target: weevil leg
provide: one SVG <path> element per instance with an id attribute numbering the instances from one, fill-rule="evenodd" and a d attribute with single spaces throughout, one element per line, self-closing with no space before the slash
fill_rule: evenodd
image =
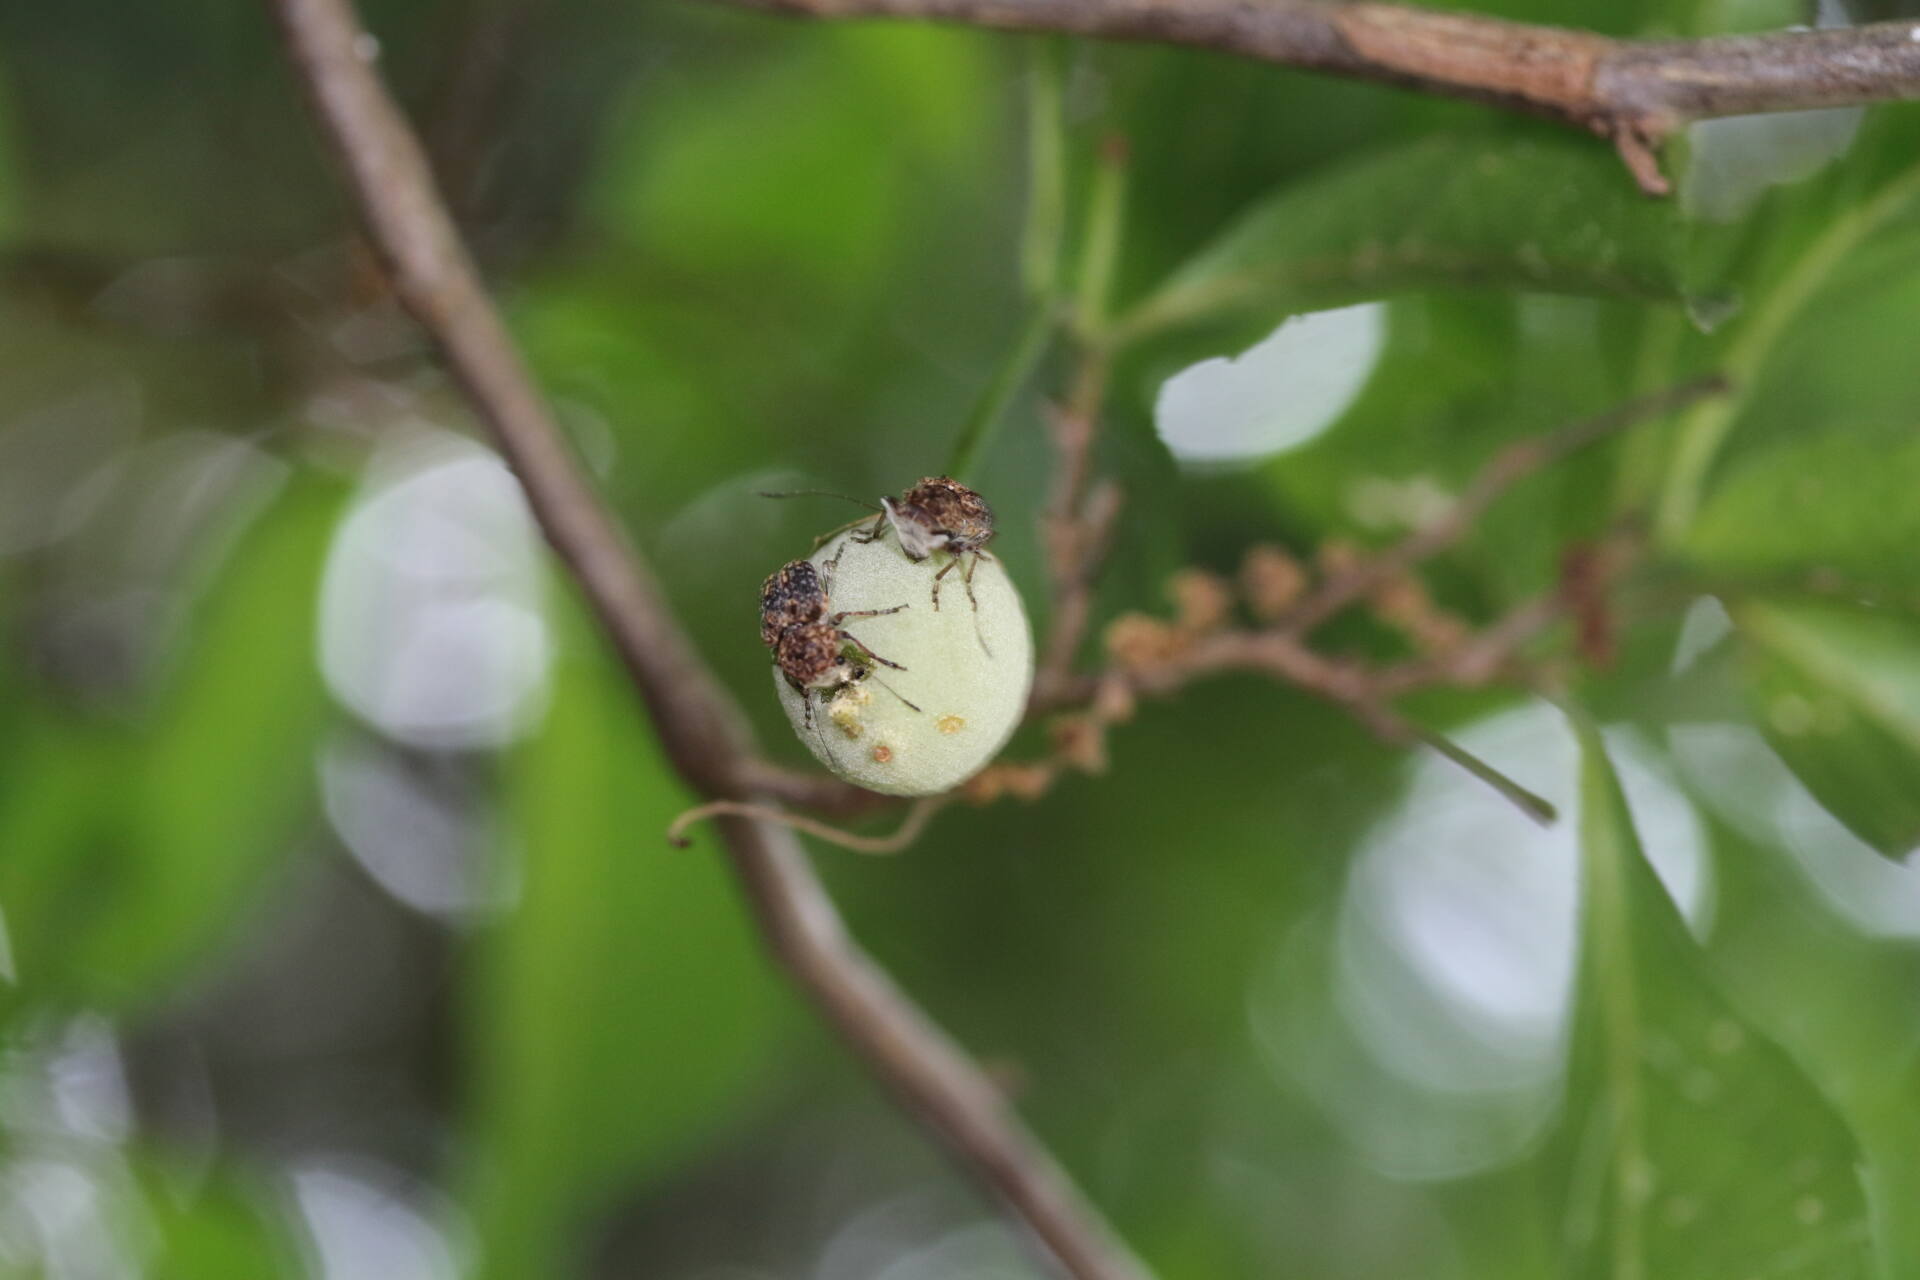
<path id="1" fill-rule="evenodd" d="M 841 636 L 868 658 L 875 662 L 893 669 L 903 671 L 908 670 L 904 666 L 882 657 L 869 648 L 866 644 L 850 634 L 842 631 Z"/>
<path id="2" fill-rule="evenodd" d="M 959 556 L 954 556 L 949 561 L 934 577 L 932 581 L 932 606 L 936 612 L 940 609 L 939 594 L 941 581 L 959 562 Z"/>
<path id="3" fill-rule="evenodd" d="M 887 514 L 884 510 L 873 518 L 873 526 L 864 533 L 856 532 L 850 536 L 850 540 L 869 543 L 879 540 L 886 532 Z M 852 528 L 865 521 L 866 517 L 862 519 L 842 528 Z"/>
<path id="4" fill-rule="evenodd" d="M 855 528 L 866 521 L 868 517 L 862 516 L 815 537 L 809 550 L 817 550 L 827 542 L 845 531 Z M 864 541 L 871 539 L 860 539 Z"/>
<path id="5" fill-rule="evenodd" d="M 885 616 L 893 614 L 909 608 L 909 603 L 885 609 L 858 611 L 843 611 L 830 615 L 827 619 L 828 624 L 837 627 L 844 619 Z"/>
<path id="6" fill-rule="evenodd" d="M 977 639 L 984 653 L 991 659 L 993 653 L 986 641 L 979 620 L 979 609 L 973 586 L 973 577 L 978 561 L 987 554 L 976 550 L 972 554 L 962 578 L 973 613 Z"/>
<path id="7" fill-rule="evenodd" d="M 832 594 L 834 577 L 840 560 L 846 548 L 844 541 L 836 554 L 821 566 L 822 593 L 830 601 Z"/>

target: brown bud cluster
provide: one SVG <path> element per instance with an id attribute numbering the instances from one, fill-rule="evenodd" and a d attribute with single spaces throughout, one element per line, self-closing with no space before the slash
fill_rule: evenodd
<path id="1" fill-rule="evenodd" d="M 1168 583 L 1168 592 L 1174 604 L 1176 623 L 1179 630 L 1190 634 L 1202 634 L 1220 629 L 1231 620 L 1234 603 L 1232 591 L 1223 579 L 1204 570 L 1190 568 L 1178 571 Z"/>
<path id="2" fill-rule="evenodd" d="M 971 804 L 986 805 L 1006 795 L 1026 801 L 1036 800 L 1048 790 L 1054 780 L 1055 769 L 1050 765 L 1007 762 L 991 765 L 960 786 L 961 795 Z"/>
<path id="3" fill-rule="evenodd" d="M 1122 669 L 1132 673 L 1144 672 L 1164 664 L 1176 656 L 1182 647 L 1181 638 L 1174 628 L 1165 622 L 1142 613 L 1127 613 L 1116 618 L 1108 625 L 1104 637 L 1105 647 L 1112 661 Z"/>
<path id="4" fill-rule="evenodd" d="M 1413 576 L 1403 574 L 1383 583 L 1370 594 L 1369 603 L 1375 616 L 1382 622 L 1405 635 L 1417 650 L 1428 655 L 1441 653 L 1457 647 L 1467 638 L 1470 629 L 1459 617 L 1439 607 L 1432 599 L 1425 585 Z"/>
<path id="5" fill-rule="evenodd" d="M 1063 763 L 1084 773 L 1095 775 L 1103 774 L 1108 768 L 1105 727 L 1093 713 L 1060 716 L 1050 727 L 1050 737 L 1054 753 Z"/>
<path id="6" fill-rule="evenodd" d="M 1316 562 L 1322 576 L 1326 578 L 1335 578 L 1356 572 L 1364 561 L 1365 553 L 1355 544 L 1348 540 L 1339 538 L 1330 538 L 1320 544 L 1315 553 Z"/>
<path id="7" fill-rule="evenodd" d="M 1308 584 L 1307 572 L 1298 560 L 1284 550 L 1270 544 L 1256 544 L 1246 551 L 1239 573 L 1240 590 L 1252 614 L 1261 621 L 1273 622 L 1301 598 Z"/>

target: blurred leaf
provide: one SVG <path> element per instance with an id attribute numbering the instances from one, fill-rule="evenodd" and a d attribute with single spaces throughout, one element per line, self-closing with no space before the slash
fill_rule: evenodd
<path id="1" fill-rule="evenodd" d="M 0 775 L 0 894 L 12 948 L 17 987 L 0 986 L 8 1001 L 45 999 L 66 990 L 75 981 L 72 947 L 97 920 L 99 885 L 113 882 L 114 806 L 100 801 L 100 778 L 124 776 L 131 764 L 125 745 L 93 725 L 71 723 L 39 706 L 14 706 L 7 719 L 8 738 L 16 749 L 7 753 Z"/>
<path id="2" fill-rule="evenodd" d="M 1920 624 L 1911 619 L 1827 604 L 1748 601 L 1731 611 L 1745 644 L 1746 668 L 1756 721 L 1777 751 L 1823 805 L 1860 837 L 1889 856 L 1902 857 L 1920 844 Z"/>
<path id="3" fill-rule="evenodd" d="M 947 174 L 980 133 L 974 126 L 989 111 L 983 89 L 990 81 L 978 39 L 928 28 L 792 28 L 762 57 L 712 66 L 669 82 L 676 91 L 648 95 L 636 103 L 633 126 L 617 139 L 597 196 L 602 222 L 683 270 L 769 282 L 798 281 L 844 303 L 879 283 L 906 235 L 923 168 Z"/>
<path id="4" fill-rule="evenodd" d="M 1742 461 L 1716 486 L 1689 532 L 1683 550 L 1708 571 L 1738 575 L 1806 577 L 1817 572 L 1853 583 L 1909 587 L 1920 586 L 1920 506 L 1912 498 L 1920 488 L 1920 436 L 1913 432 L 1823 431 L 1817 425 Z"/>
<path id="5" fill-rule="evenodd" d="M 1199 320 L 1256 311 L 1271 321 L 1287 313 L 1421 289 L 1475 287 L 1661 299 L 1679 297 L 1677 216 L 1667 204 L 1648 201 L 1621 180 L 1617 158 L 1590 143 L 1530 138 L 1440 136 L 1387 150 L 1288 185 L 1241 217 L 1118 323 L 1123 334 L 1135 336 Z"/>
<path id="6" fill-rule="evenodd" d="M 22 194 L 22 168 L 16 142 L 20 123 L 14 107 L 12 87 L 6 79 L 0 77 L 0 241 L 13 240 L 21 235 L 25 221 Z"/>
<path id="7" fill-rule="evenodd" d="M 1306 525 L 1306 539 L 1337 536 L 1376 546 L 1402 536 L 1443 509 L 1502 448 L 1619 405 L 1623 381 L 1605 348 L 1613 331 L 1634 321 L 1628 304 L 1541 295 L 1512 296 L 1489 293 L 1416 295 L 1389 302 L 1387 346 L 1365 388 L 1335 426 L 1308 446 L 1276 456 L 1252 475 L 1284 519 Z M 1623 442 L 1610 439 L 1564 460 L 1503 496 L 1441 567 L 1434 584 L 1448 604 L 1472 617 L 1552 587 L 1566 545 L 1604 532 L 1609 522 L 1610 477 Z M 1186 484 L 1202 496 L 1188 501 L 1188 525 L 1216 520 L 1227 504 L 1213 492 L 1228 482 L 1194 476 Z M 1260 533 L 1242 530 L 1234 534 L 1236 548 Z M 1627 442 L 1650 428 L 1644 424 L 1622 433 Z"/>
<path id="8" fill-rule="evenodd" d="M 709 843 L 685 852 L 666 845 L 665 825 L 692 800 L 661 758 L 636 698 L 596 643 L 580 637 L 559 669 L 548 724 L 515 760 L 510 785 L 519 904 L 481 942 L 482 979 L 470 998 L 478 1078 L 474 1101 L 481 1175 L 472 1193 L 486 1276 L 512 1277 L 566 1274 L 565 1245 L 633 1181 L 658 1174 L 742 1107 L 764 1079 L 780 999 L 720 856 Z"/>
<path id="9" fill-rule="evenodd" d="M 219 588 L 193 624 L 191 651 L 157 708 L 128 811 L 138 855 L 123 875 L 143 902 L 126 929 L 100 957 L 104 971 L 139 970 L 191 947 L 206 929 L 232 917 L 232 908 L 300 810 L 310 804 L 313 790 L 313 747 L 329 708 L 314 654 L 317 580 L 345 495 L 331 483 L 315 482 L 296 486 L 257 524 L 231 563 L 220 567 Z"/>
<path id="10" fill-rule="evenodd" d="M 1576 716 L 1583 755 L 1581 787 L 1582 921 L 1564 1117 L 1550 1153 L 1561 1217 L 1566 1276 L 1644 1277 L 1705 1276 L 1843 1277 L 1869 1275 L 1864 1200 L 1855 1172 L 1860 1153 L 1834 1114 L 1786 1055 L 1741 1018 L 1708 983 L 1700 950 L 1647 862 L 1597 729 Z"/>
<path id="11" fill-rule="evenodd" d="M 313 657 L 314 588 L 343 496 L 332 483 L 296 481 L 246 533 L 188 623 L 185 648 L 143 723 L 132 729 L 44 713 L 23 718 L 33 748 L 24 769 L 10 770 L 0 818 L 0 900 L 7 906 L 25 998 L 65 997 L 114 1007 L 139 998 L 169 979 L 235 920 L 237 907 L 280 846 L 312 792 L 312 745 L 328 706 Z"/>
<path id="12" fill-rule="evenodd" d="M 1826 324 L 1833 307 L 1815 310 L 1813 303 L 1831 298 L 1856 254 L 1881 242 L 1920 198 L 1920 166 L 1912 163 L 1914 117 L 1882 109 L 1871 114 L 1849 161 L 1816 179 L 1782 188 L 1761 203 L 1761 211 L 1728 229 L 1695 235 L 1689 253 L 1697 270 L 1706 261 L 1735 281 L 1746 301 L 1734 323 L 1709 343 L 1714 365 L 1734 381 L 1736 394 L 1697 405 L 1675 424 L 1657 511 L 1657 539 L 1667 546 L 1681 546 L 1710 490 L 1709 482 L 1730 439 L 1745 431 L 1749 403 L 1762 404 L 1811 323 Z M 1830 405 L 1816 405 L 1815 428 L 1831 418 Z M 1802 435 L 1809 425 L 1805 420 L 1790 424 L 1794 435 Z"/>
<path id="13" fill-rule="evenodd" d="M 1709 947 L 1723 984 L 1753 1020 L 1781 1042 L 1850 1125 L 1864 1157 L 1860 1175 L 1870 1207 L 1881 1278 L 1892 1280 L 1920 1274 L 1920 1218 L 1910 1208 L 1920 1201 L 1920 1118 L 1913 1105 L 1920 1030 L 1914 1019 L 1887 1014 L 1903 1007 L 1920 979 L 1920 954 L 1909 939 L 1867 938 L 1836 916 L 1809 888 L 1806 868 L 1777 843 L 1760 844 L 1722 826 L 1716 834 L 1722 849 L 1715 926 Z"/>
<path id="14" fill-rule="evenodd" d="M 268 1204 L 248 1196 L 245 1181 L 223 1170 L 205 1185 L 195 1186 L 150 1163 L 150 1167 L 136 1166 L 148 1188 L 143 1202 L 157 1245 L 143 1272 L 150 1280 L 212 1280 L 297 1274 L 299 1267 L 298 1252 L 285 1226 L 266 1214 Z"/>

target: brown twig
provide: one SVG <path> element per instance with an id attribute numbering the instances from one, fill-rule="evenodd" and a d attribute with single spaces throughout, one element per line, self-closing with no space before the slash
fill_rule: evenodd
<path id="1" fill-rule="evenodd" d="M 1451 651 L 1381 667 L 1319 653 L 1297 636 L 1283 631 L 1231 629 L 1192 639 L 1160 660 L 1060 682 L 1042 712 L 1092 702 L 1106 680 L 1120 679 L 1129 693 L 1153 697 L 1168 697 L 1198 680 L 1235 672 L 1263 674 L 1344 707 L 1387 741 L 1403 742 L 1415 738 L 1388 705 L 1391 699 L 1428 687 L 1481 687 L 1505 670 L 1521 647 L 1564 616 L 1564 607 L 1556 592 L 1529 601 Z"/>
<path id="2" fill-rule="evenodd" d="M 1522 647 L 1567 613 L 1563 593 L 1556 591 L 1523 605 L 1482 632 L 1470 634 L 1444 652 L 1384 667 L 1316 653 L 1299 634 L 1277 629 L 1249 630 L 1214 624 L 1204 631 L 1131 614 L 1118 620 L 1107 636 L 1116 663 L 1100 675 L 1056 679 L 1043 711 L 1076 708 L 1055 720 L 1053 752 L 1039 761 L 996 763 L 962 788 L 969 801 L 986 804 L 1004 794 L 1037 799 L 1065 772 L 1101 773 L 1106 765 L 1105 737 L 1110 728 L 1131 718 L 1136 696 L 1167 697 L 1198 680 L 1238 672 L 1262 674 L 1330 701 L 1352 715 L 1382 741 L 1395 744 L 1423 743 L 1491 787 L 1537 822 L 1555 821 L 1554 806 L 1443 736 L 1402 716 L 1392 700 L 1419 689 L 1447 686 L 1477 687 L 1509 671 L 1527 678 L 1536 674 L 1519 659 Z"/>
<path id="3" fill-rule="evenodd" d="M 1051 589 L 1048 631 L 1038 666 L 1037 684 L 1046 685 L 1068 674 L 1090 621 L 1094 585 L 1122 505 L 1121 491 L 1111 480 L 1089 486 L 1092 448 L 1098 433 L 1099 406 L 1097 393 L 1076 395 L 1072 403 L 1050 414 L 1057 461 L 1053 490 L 1042 521 Z M 1104 363 L 1097 372 L 1082 371 L 1081 379 L 1104 378 Z"/>
<path id="4" fill-rule="evenodd" d="M 824 19 L 892 18 L 1186 45 L 1494 105 L 1556 120 L 1612 140 L 1641 188 L 1656 196 L 1669 191 L 1654 154 L 1672 131 L 1699 119 L 1920 97 L 1920 45 L 1911 20 L 1850 28 L 1683 40 L 1639 41 L 1458 13 L 1379 3 L 1326 3 L 1316 0 L 845 0 L 727 0 L 744 7 Z"/>
<path id="5" fill-rule="evenodd" d="M 740 793 L 755 795 L 830 816 L 849 819 L 893 806 L 894 799 L 839 780 L 828 775 L 792 770 L 749 756 L 737 762 L 736 771 Z"/>
<path id="6" fill-rule="evenodd" d="M 751 800 L 754 752 L 741 715 L 691 649 L 650 574 L 588 482 L 506 333 L 432 184 L 418 141 L 370 65 L 378 47 L 362 29 L 348 0 L 271 0 L 289 51 L 329 144 L 342 166 L 399 297 L 432 336 L 518 477 L 541 528 L 584 592 L 640 692 L 669 757 L 695 789 L 712 799 Z M 836 1026 L 847 1044 L 971 1175 L 997 1194 L 1062 1272 L 1079 1280 L 1132 1280 L 1145 1274 L 1042 1146 L 1028 1133 L 989 1079 L 890 981 L 850 938 L 791 831 L 752 819 L 724 817 L 721 834 L 762 933 L 790 977 Z"/>
<path id="7" fill-rule="evenodd" d="M 1279 619 L 1280 629 L 1302 634 L 1426 560 L 1458 543 L 1477 523 L 1496 500 L 1521 481 L 1617 431 L 1678 410 L 1707 397 L 1724 393 L 1730 388 L 1724 376 L 1715 374 L 1634 400 L 1543 435 L 1521 440 L 1498 453 L 1474 476 L 1460 496 L 1444 512 L 1385 551 L 1357 561 L 1348 571 L 1332 576 Z"/>
<path id="8" fill-rule="evenodd" d="M 905 850 L 922 834 L 931 820 L 950 798 L 946 794 L 917 799 L 898 828 L 888 836 L 872 837 L 846 831 L 803 815 L 790 813 L 763 804 L 725 800 L 711 801 L 688 810 L 677 816 L 666 832 L 666 840 L 677 847 L 689 847 L 692 841 L 684 834 L 691 826 L 708 819 L 725 816 L 753 818 L 763 822 L 782 825 L 851 851 L 871 855 L 891 855 Z"/>

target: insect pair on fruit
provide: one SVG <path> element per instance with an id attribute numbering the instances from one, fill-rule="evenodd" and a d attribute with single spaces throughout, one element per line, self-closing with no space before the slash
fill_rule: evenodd
<path id="1" fill-rule="evenodd" d="M 881 656 L 840 625 L 849 618 L 885 616 L 909 607 L 905 603 L 885 609 L 831 612 L 831 578 L 840 553 L 819 570 L 805 560 L 791 561 L 764 582 L 761 601 L 762 638 L 789 684 L 803 694 L 834 689 L 868 678 L 876 664 L 904 671 L 905 667 Z M 850 535 L 851 542 L 878 542 L 891 528 L 904 555 L 917 563 L 942 550 L 952 558 L 933 578 L 930 604 L 938 611 L 941 581 L 964 557 L 969 559 L 961 577 L 977 619 L 978 603 L 973 590 L 973 572 L 994 532 L 992 511 L 977 492 L 947 477 L 926 477 L 896 498 L 883 497 L 871 525 Z M 799 496 L 794 493 L 776 493 L 769 497 Z"/>
<path id="2" fill-rule="evenodd" d="M 762 593 L 762 637 L 773 653 L 772 681 L 778 699 L 803 744 L 839 778 L 885 795 L 924 796 L 948 792 L 987 763 L 1021 723 L 1032 686 L 1033 640 L 1018 592 L 998 558 L 983 552 L 994 532 L 992 511 L 976 492 L 945 477 L 932 477 L 868 507 L 874 512 L 817 539 L 808 560 L 791 562 L 767 581 Z M 962 581 L 971 609 L 956 608 L 940 589 L 950 578 Z M 863 621 L 892 613 L 892 621 Z"/>

